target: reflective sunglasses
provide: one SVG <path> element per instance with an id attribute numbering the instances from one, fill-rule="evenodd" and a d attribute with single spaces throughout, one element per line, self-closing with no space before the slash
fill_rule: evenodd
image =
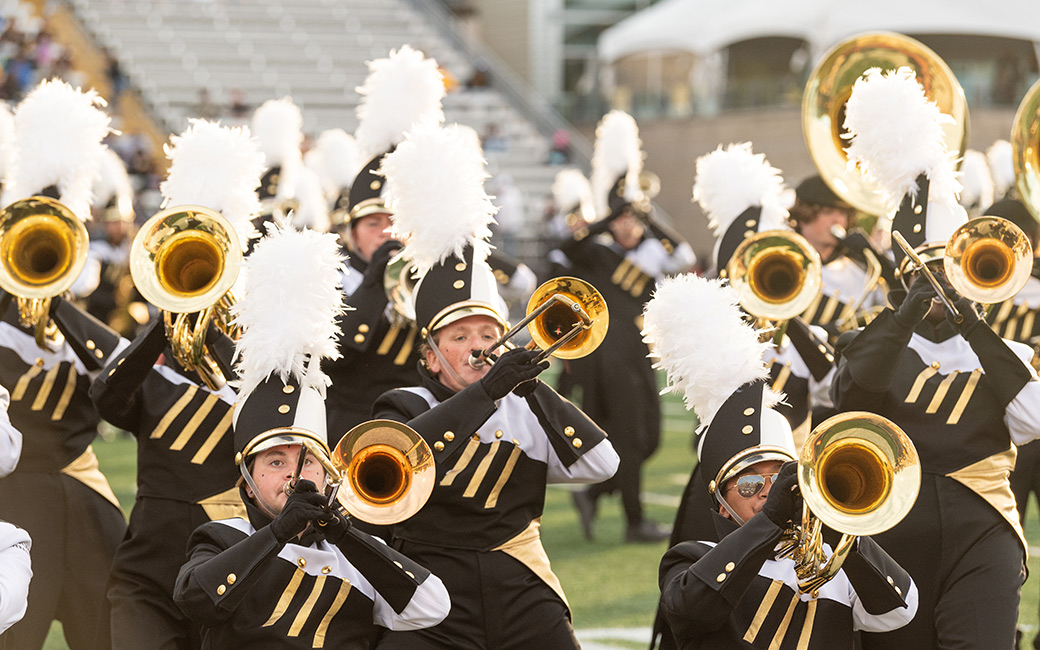
<path id="1" fill-rule="evenodd" d="M 738 478 L 732 488 L 736 490 L 741 497 L 746 498 L 751 498 L 760 493 L 766 485 L 767 478 L 771 484 L 775 482 L 778 473 L 773 473 L 766 475 L 755 475 L 757 474 L 744 475 Z"/>

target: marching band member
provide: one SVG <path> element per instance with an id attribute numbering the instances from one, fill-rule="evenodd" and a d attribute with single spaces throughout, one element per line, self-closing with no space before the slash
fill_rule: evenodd
<path id="1" fill-rule="evenodd" d="M 122 354 L 115 356 L 91 387 L 90 395 L 103 419 L 131 433 L 137 441 L 137 491 L 127 534 L 116 552 L 107 594 L 112 608 L 112 646 L 113 650 L 148 648 L 169 650 L 199 648 L 199 626 L 186 618 L 173 601 L 174 586 L 190 534 L 203 522 L 243 515 L 244 507 L 235 484 L 238 475 L 231 462 L 235 452 L 231 430 L 232 411 L 237 395 L 228 385 L 210 389 L 197 372 L 181 366 L 167 339 L 162 314 L 155 318 Z M 191 209 L 202 205 L 221 214 L 232 231 L 232 245 L 243 247 L 252 230 L 250 219 L 261 211 L 256 192 L 264 162 L 257 143 L 246 127 L 227 128 L 208 121 L 193 120 L 182 134 L 173 136 L 167 150 L 170 161 L 169 177 L 159 186 L 174 222 L 164 221 L 168 228 Z M 206 346 L 229 379 L 234 345 L 211 321 L 206 332 Z M 169 240 L 142 242 L 142 249 L 163 247 L 169 257 L 185 253 Z M 179 231 L 200 236 L 204 229 Z M 204 264 L 207 260 L 201 257 L 186 264 Z"/>
<path id="2" fill-rule="evenodd" d="M 377 172 L 386 154 L 394 149 L 414 124 L 430 122 L 440 124 L 444 119 L 441 103 L 445 89 L 436 61 L 406 45 L 385 57 L 369 62 L 370 73 L 358 92 L 363 96 L 357 108 L 358 126 L 355 141 L 368 160 L 353 182 L 345 207 L 337 205 L 333 217 L 349 252 L 348 268 L 343 280 L 347 303 L 352 308 L 339 317 L 343 336 L 339 344 L 342 357 L 325 363 L 324 370 L 333 378 L 328 405 L 329 429 L 334 442 L 357 424 L 368 420 L 374 402 L 386 390 L 416 384 L 419 340 L 416 324 L 397 311 L 388 299 L 384 285 L 385 267 L 402 245 L 389 233 L 391 212 L 384 197 L 386 182 Z"/>
<path id="3" fill-rule="evenodd" d="M 0 478 L 7 476 L 16 468 L 20 457 L 23 443 L 21 432 L 12 426 L 8 413 L 8 409 L 10 402 L 10 394 L 4 386 L 0 385 Z"/>
<path id="4" fill-rule="evenodd" d="M 30 554 L 31 540 L 25 531 L 5 521 L 0 521 L 0 634 L 23 617 L 26 611 L 29 585 L 32 575 Z M 0 479 L 9 474 L 16 468 L 20 456 L 22 445 L 22 434 L 11 425 L 7 410 L 11 398 L 6 388 L 0 385 Z M 0 637 L 0 647 L 6 645 Z"/>
<path id="5" fill-rule="evenodd" d="M 641 466 L 658 447 L 661 425 L 661 411 L 656 379 L 639 333 L 642 308 L 660 277 L 688 269 L 694 260 L 690 245 L 656 224 L 650 213 L 649 200 L 638 186 L 644 160 L 636 123 L 628 114 L 613 110 L 602 119 L 597 129 L 591 183 L 601 220 L 563 240 L 559 247 L 573 265 L 573 274 L 597 287 L 609 306 L 610 324 L 605 341 L 596 351 L 581 359 L 574 359 L 567 365 L 575 382 L 583 388 L 582 409 L 609 433 L 622 462 L 613 479 L 572 494 L 587 538 L 592 537 L 599 496 L 620 490 L 626 524 L 626 542 L 654 542 L 668 538 L 669 530 L 644 516 L 641 500 Z M 618 374 L 610 369 L 624 367 L 628 371 Z"/>
<path id="6" fill-rule="evenodd" d="M 760 343 L 759 332 L 747 324 L 739 308 L 737 292 L 719 282 L 686 275 L 665 281 L 645 309 L 644 333 L 659 368 L 667 369 L 670 390 L 682 393 L 688 408 L 693 407 L 700 421 L 698 452 L 703 476 L 697 488 L 710 497 L 709 513 L 718 532 L 713 541 L 684 541 L 665 553 L 660 566 L 661 610 L 669 626 L 664 629 L 660 648 L 742 648 L 746 647 L 799 648 L 853 648 L 855 630 L 883 631 L 898 628 L 914 618 L 918 595 L 911 579 L 878 545 L 865 536 L 858 539 L 838 574 L 815 593 L 800 594 L 794 559 L 773 557 L 782 532 L 801 518 L 802 500 L 797 491 L 795 451 L 789 422 L 772 408 L 782 396 L 769 389 L 764 357 L 768 343 Z"/>
<path id="7" fill-rule="evenodd" d="M 870 410 L 891 419 L 911 437 L 919 453 L 923 473 L 921 491 L 910 514 L 890 530 L 874 537 L 914 576 L 921 591 L 919 614 L 910 625 L 893 633 L 864 635 L 863 645 L 866 649 L 915 647 L 1011 648 L 1014 644 L 1020 589 L 1024 576 L 1025 543 L 1007 476 L 1015 461 L 1015 446 L 1040 436 L 1040 383 L 1029 364 L 1031 349 L 1002 339 L 978 317 L 974 303 L 949 288 L 941 264 L 947 238 L 967 217 L 956 201 L 957 184 L 952 160 L 942 139 L 941 124 L 949 119 L 928 99 L 909 68 L 886 74 L 874 68 L 856 83 L 847 106 L 846 125 L 853 137 L 847 153 L 880 189 L 889 206 L 899 205 L 892 224 L 939 279 L 960 320 L 934 301 L 937 291 L 899 249 L 897 261 L 908 293 L 898 306 L 884 311 L 859 333 L 845 335 L 839 346 L 841 360 L 833 387 L 836 405 L 841 409 Z"/>
<path id="8" fill-rule="evenodd" d="M 58 297 L 51 298 L 49 316 L 61 334 L 37 344 L 32 327 L 24 327 L 11 297 L 0 292 L 3 313 L 0 325 L 0 384 L 11 388 L 10 420 L 24 434 L 21 458 L 15 471 L 0 481 L 0 517 L 26 530 L 33 540 L 31 552 L 34 573 L 25 617 L 4 634 L 8 647 L 29 650 L 42 648 L 53 619 L 61 620 L 70 648 L 108 648 L 109 640 L 108 606 L 104 596 L 113 554 L 126 529 L 125 519 L 90 445 L 98 431 L 99 417 L 88 397 L 89 384 L 108 360 L 127 343 L 104 325 Z M 109 117 L 97 107 L 104 101 L 92 91 L 83 93 L 60 81 L 46 81 L 30 93 L 15 110 L 15 159 L 4 184 L 6 202 L 38 195 L 54 197 L 80 221 L 89 215 L 89 193 L 105 146 L 100 143 L 109 129 Z M 87 246 L 69 234 L 70 248 Z"/>
<path id="9" fill-rule="evenodd" d="M 262 205 L 260 215 L 254 219 L 254 228 L 263 233 L 263 224 L 270 221 L 274 215 L 286 214 L 298 206 L 296 198 L 297 186 L 303 163 L 300 147 L 303 141 L 303 118 L 299 107 L 294 104 L 291 97 L 287 96 L 280 99 L 267 100 L 254 111 L 250 121 L 250 131 L 258 141 L 265 158 L 266 169 L 263 173 L 257 192 Z"/>
<path id="10" fill-rule="evenodd" d="M 330 506 L 325 491 L 329 451 L 325 433 L 324 390 L 329 381 L 317 362 L 323 356 L 336 354 L 336 315 L 344 308 L 338 283 L 342 262 L 334 236 L 295 230 L 277 217 L 246 262 L 247 278 L 244 297 L 235 307 L 237 323 L 244 329 L 238 344 L 240 395 L 234 411 L 234 440 L 241 477 L 239 488 L 247 510 L 243 516 L 202 524 L 189 541 L 188 559 L 176 581 L 175 600 L 185 613 L 202 626 L 204 650 L 263 647 L 369 649 L 377 625 L 403 631 L 440 623 L 450 606 L 444 586 L 436 576 L 379 540 L 357 530 L 345 512 Z"/>
<path id="11" fill-rule="evenodd" d="M 421 275 L 413 295 L 417 322 L 423 327 L 423 363 L 420 385 L 388 392 L 377 401 L 373 416 L 407 422 L 433 445 L 438 483 L 423 510 L 394 528 L 395 547 L 442 577 L 452 598 L 452 611 L 442 624 L 423 631 L 386 633 L 378 645 L 379 650 L 432 648 L 461 649 L 577 648 L 566 599 L 541 544 L 539 530 L 547 483 L 581 483 L 604 480 L 616 470 L 618 459 L 603 431 L 582 412 L 535 378 L 549 364 L 532 362 L 536 354 L 520 348 L 503 354 L 492 366 L 470 363 L 473 355 L 499 339 L 506 327 L 496 280 L 486 261 L 493 207 L 483 189 L 484 161 L 472 131 L 456 125 L 441 129 L 431 125 L 416 128 L 384 161 L 396 229 L 408 234 L 403 252 Z"/>
<path id="12" fill-rule="evenodd" d="M 831 190 L 819 175 L 804 179 L 795 190 L 796 200 L 790 211 L 790 221 L 794 230 L 804 237 L 818 252 L 822 262 L 822 289 L 817 300 L 810 305 L 802 316 L 808 324 L 824 327 L 833 343 L 841 331 L 855 328 L 859 316 L 872 309 L 884 307 L 886 299 L 883 280 L 889 273 L 890 264 L 885 256 L 876 252 L 868 240 L 861 233 L 850 233 L 840 241 L 835 235 L 835 230 L 842 233 L 851 230 L 855 209 Z M 868 272 L 873 264 L 883 274 L 871 278 Z"/>

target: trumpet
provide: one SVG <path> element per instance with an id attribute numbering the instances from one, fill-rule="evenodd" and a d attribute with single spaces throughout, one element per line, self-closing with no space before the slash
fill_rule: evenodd
<path id="1" fill-rule="evenodd" d="M 135 284 L 144 298 L 164 311 L 166 333 L 175 357 L 184 368 L 198 371 L 201 378 L 212 389 L 217 390 L 226 383 L 223 373 L 205 348 L 206 331 L 211 321 L 232 337 L 235 331 L 231 323 L 230 307 L 235 302 L 230 290 L 236 279 L 242 260 L 242 251 L 237 234 L 231 224 L 219 213 L 204 207 L 191 205 L 171 207 L 157 214 L 147 221 L 135 237 L 130 254 L 130 270 Z"/>
<path id="2" fill-rule="evenodd" d="M 904 518 L 913 506 L 920 488 L 921 466 L 914 444 L 899 427 L 884 417 L 869 412 L 846 412 L 824 421 L 810 435 L 803 446 L 798 462 L 798 483 L 804 502 L 801 523 L 792 525 L 785 533 L 777 556 L 794 558 L 801 593 L 817 594 L 820 587 L 835 576 L 850 551 L 857 536 L 872 535 L 888 530 Z M 824 524 L 843 535 L 828 557 L 823 547 L 822 528 Z"/>
<path id="3" fill-rule="evenodd" d="M 494 362 L 493 352 L 512 338 L 526 326 L 534 345 L 543 350 L 532 362 L 536 364 L 551 356 L 566 359 L 580 358 L 589 354 L 596 349 L 605 338 L 609 323 L 609 317 L 606 303 L 601 294 L 590 284 L 574 277 L 562 276 L 545 282 L 536 289 L 529 301 L 526 316 L 497 341 L 484 350 L 475 350 L 468 361 L 472 368 L 477 369 Z"/>
<path id="4" fill-rule="evenodd" d="M 34 329 L 36 342 L 42 348 L 47 348 L 47 341 L 57 335 L 49 325 L 50 300 L 69 289 L 85 266 L 89 245 L 89 237 L 81 220 L 63 204 L 49 197 L 36 196 L 17 201 L 0 211 L 0 286 L 17 299 L 19 318 L 22 325 Z"/>
<path id="5" fill-rule="evenodd" d="M 1012 128 L 1011 137 L 1016 184 L 1020 199 L 1030 211 L 1035 219 L 1040 220 L 1040 79 L 1029 90 L 1018 107 Z"/>
<path id="6" fill-rule="evenodd" d="M 736 250 L 728 263 L 725 271 L 731 285 L 738 291 L 741 306 L 754 317 L 784 322 L 802 313 L 812 304 L 822 287 L 822 263 L 816 250 L 800 235 L 792 231 L 774 230 L 759 233 L 744 240 Z"/>

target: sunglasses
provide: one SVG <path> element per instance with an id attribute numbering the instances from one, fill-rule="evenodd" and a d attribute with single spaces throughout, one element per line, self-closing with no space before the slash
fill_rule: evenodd
<path id="1" fill-rule="evenodd" d="M 751 498 L 760 493 L 765 486 L 768 478 L 770 485 L 776 481 L 777 473 L 762 475 L 751 474 L 740 476 L 731 489 L 735 489 L 740 496 L 744 498 Z"/>

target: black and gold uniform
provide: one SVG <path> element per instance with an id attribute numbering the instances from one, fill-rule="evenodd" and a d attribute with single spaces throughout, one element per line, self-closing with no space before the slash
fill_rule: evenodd
<path id="1" fill-rule="evenodd" d="M 190 534 L 204 522 L 244 514 L 243 506 L 235 484 L 238 475 L 233 464 L 232 409 L 237 395 L 228 387 L 211 391 L 195 373 L 178 368 L 166 341 L 161 315 L 122 353 L 115 356 L 91 387 L 90 395 L 103 418 L 130 433 L 137 439 L 137 491 L 127 534 L 116 552 L 107 595 L 112 607 L 112 648 L 121 649 L 149 648 L 179 650 L 200 647 L 199 631 L 172 602 L 174 585 Z M 227 370 L 233 351 L 233 343 L 211 326 L 210 346 Z"/>
<path id="2" fill-rule="evenodd" d="M 26 530 L 33 539 L 31 554 L 34 573 L 26 616 L 3 635 L 9 647 L 30 650 L 42 647 L 53 620 L 61 620 L 70 649 L 109 648 L 109 616 L 105 592 L 114 552 L 127 527 L 125 520 L 106 478 L 101 474 L 91 444 L 98 433 L 99 416 L 87 395 L 92 377 L 127 343 L 105 326 L 61 299 L 53 299 L 51 315 L 65 341 L 48 350 L 37 347 L 32 330 L 20 326 L 16 306 L 9 303 L 0 323 L 0 383 L 12 393 L 9 409 L 10 422 L 24 434 L 21 458 L 15 471 L 0 481 L 0 517 Z"/>

